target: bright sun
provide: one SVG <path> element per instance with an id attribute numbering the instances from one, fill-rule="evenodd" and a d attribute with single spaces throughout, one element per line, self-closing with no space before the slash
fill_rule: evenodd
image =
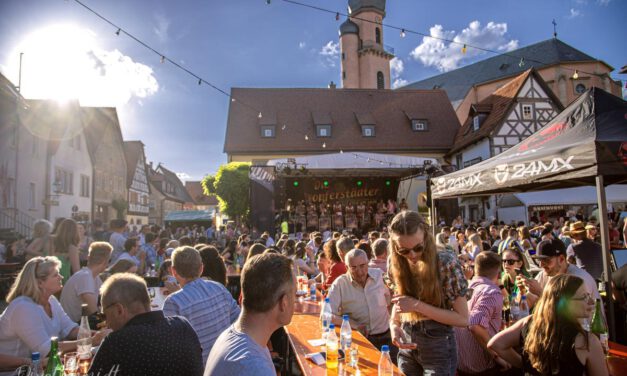
<path id="1" fill-rule="evenodd" d="M 51 99 L 62 101 L 78 99 L 83 106 L 116 106 L 126 103 L 132 96 L 145 97 L 153 94 L 159 89 L 151 67 L 137 63 L 117 50 L 107 51 L 98 46 L 95 32 L 70 24 L 59 24 L 45 27 L 32 32 L 19 42 L 11 54 L 7 74 L 17 83 L 19 67 L 19 54 L 23 52 L 22 69 L 22 93 L 26 98 L 39 99 Z"/>

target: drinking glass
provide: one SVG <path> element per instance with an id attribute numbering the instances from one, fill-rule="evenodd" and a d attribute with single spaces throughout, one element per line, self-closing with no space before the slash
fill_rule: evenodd
<path id="1" fill-rule="evenodd" d="M 350 368 L 351 367 L 357 369 L 358 367 L 359 356 L 358 345 L 354 344 L 353 344 L 352 344 L 349 350 L 349 358 L 348 356 Z"/>
<path id="2" fill-rule="evenodd" d="M 148 288 L 150 299 L 151 297 L 151 300 L 155 298 L 156 294 L 156 292 L 154 288 L 150 287 L 151 288 Z"/>
<path id="3" fill-rule="evenodd" d="M 92 354 L 90 353 L 82 353 L 78 355 L 78 361 L 79 375 L 83 376 L 84 375 L 88 375 L 88 374 L 92 359 Z"/>
<path id="4" fill-rule="evenodd" d="M 64 362 L 64 374 L 67 376 L 77 376 L 79 368 L 78 357 L 78 353 L 76 352 L 70 352 L 65 354 L 64 354 L 63 358 Z"/>

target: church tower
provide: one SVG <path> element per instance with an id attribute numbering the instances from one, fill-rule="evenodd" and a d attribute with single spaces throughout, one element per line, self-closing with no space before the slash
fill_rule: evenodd
<path id="1" fill-rule="evenodd" d="M 382 22 L 385 16 L 385 0 L 348 0 L 348 18 L 340 27 L 341 67 L 341 80 L 343 88 L 390 89 L 390 61 L 394 56 L 392 50 L 384 45 Z"/>

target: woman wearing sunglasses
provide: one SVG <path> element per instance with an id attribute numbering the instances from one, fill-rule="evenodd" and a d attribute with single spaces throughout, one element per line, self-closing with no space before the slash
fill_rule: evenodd
<path id="1" fill-rule="evenodd" d="M 453 326 L 463 327 L 468 325 L 468 312 L 466 294 L 468 285 L 459 262 L 454 254 L 447 252 L 437 252 L 435 243 L 428 226 L 417 212 L 405 211 L 395 215 L 390 226 L 391 273 L 400 294 L 393 299 L 395 305 L 392 311 L 391 329 L 393 344 L 399 347 L 398 366 L 405 375 L 422 374 L 430 370 L 437 375 L 455 375 L 457 362 L 457 351 Z"/>
<path id="2" fill-rule="evenodd" d="M 521 368 L 525 374 L 530 375 L 576 376 L 580 375 L 603 376 L 609 375 L 601 343 L 597 337 L 585 331 L 581 326 L 578 319 L 589 317 L 594 307 L 594 299 L 590 296 L 582 279 L 568 274 L 562 274 L 551 278 L 537 303 L 533 314 L 517 322 L 509 328 L 496 334 L 488 343 L 488 348 L 517 368 Z M 522 346 L 522 357 L 515 349 Z"/>
<path id="3" fill-rule="evenodd" d="M 520 250 L 513 244 L 503 252 L 502 257 L 503 272 L 502 275 L 501 282 L 509 297 L 514 291 L 519 296 L 519 288 L 516 283 L 516 277 L 518 272 L 527 278 L 531 278 L 526 265 L 524 256 Z"/>

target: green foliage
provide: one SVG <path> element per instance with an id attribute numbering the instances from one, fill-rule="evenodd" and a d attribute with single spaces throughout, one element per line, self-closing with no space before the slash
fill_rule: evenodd
<path id="1" fill-rule="evenodd" d="M 118 198 L 113 199 L 111 204 L 112 206 L 116 211 L 116 219 L 124 219 L 126 211 L 127 211 L 128 207 L 128 202 L 122 198 L 118 197 Z"/>
<path id="2" fill-rule="evenodd" d="M 249 179 L 250 163 L 238 162 L 232 162 L 221 166 L 215 176 L 208 176 L 203 179 L 203 188 L 205 192 L 212 192 L 209 185 L 213 180 L 213 189 L 218 199 L 221 212 L 234 219 L 239 218 L 246 217 L 249 211 L 250 205 L 249 193 L 250 183 Z"/>
<path id="3" fill-rule="evenodd" d="M 201 182 L 201 185 L 203 189 L 203 194 L 209 196 L 215 196 L 216 194 L 216 190 L 214 185 L 215 183 L 215 175 L 206 175 Z"/>

